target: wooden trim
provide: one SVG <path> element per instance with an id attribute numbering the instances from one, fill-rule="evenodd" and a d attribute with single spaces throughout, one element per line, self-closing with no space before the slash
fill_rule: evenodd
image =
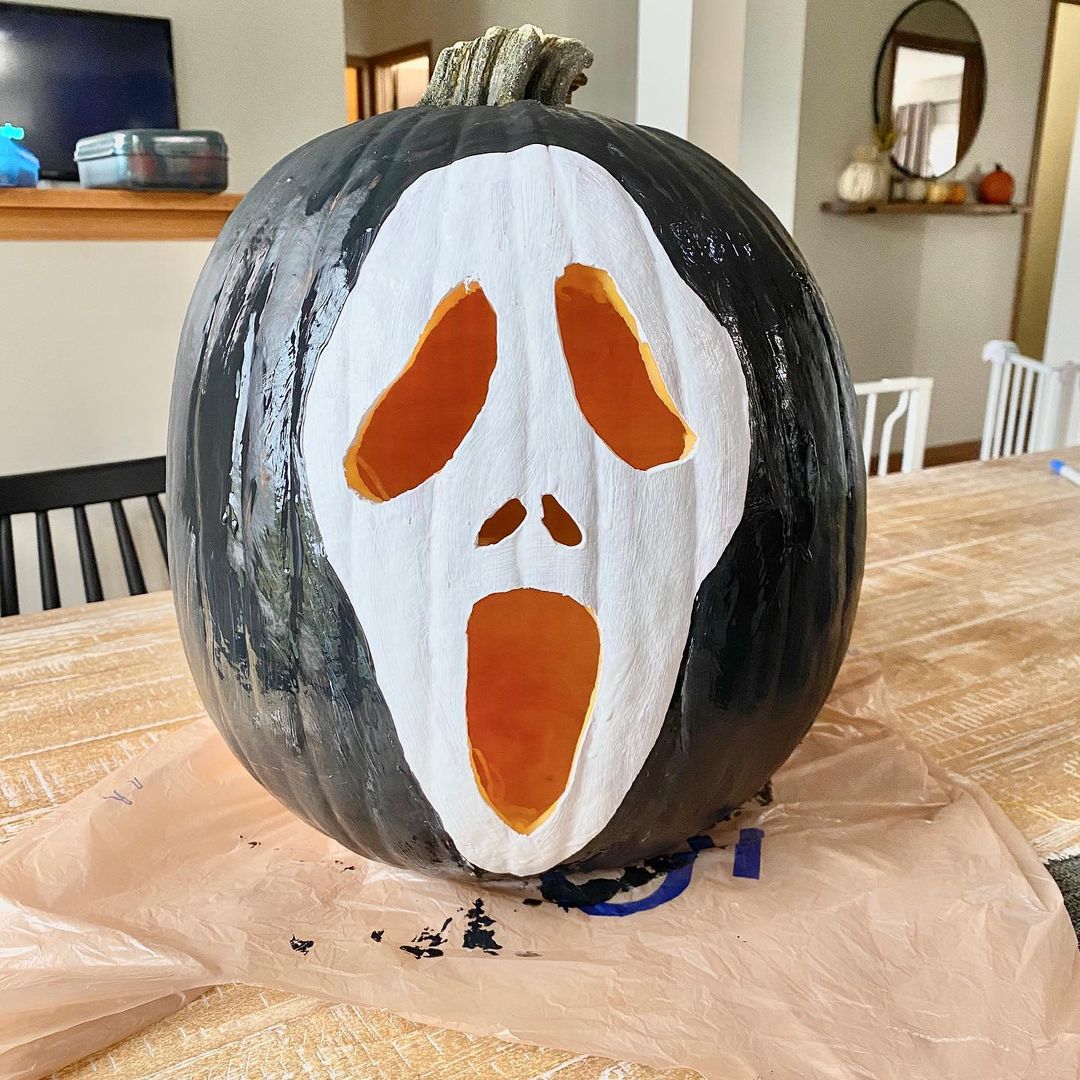
<path id="1" fill-rule="evenodd" d="M 1062 3 L 1080 4 L 1080 0 L 1050 0 L 1050 5 L 1037 111 L 1029 162 L 1029 169 L 1025 197 L 1028 203 L 1033 205 L 1038 171 L 1038 163 L 1043 141 L 1047 100 L 1059 10 Z M 1018 328 L 1020 298 L 1023 286 L 1024 272 L 1030 239 L 1031 223 L 1025 220 L 1022 233 L 1010 324 L 1010 339 L 1015 340 Z"/>
<path id="2" fill-rule="evenodd" d="M 981 441 L 975 440 L 948 444 L 927 448 L 924 457 L 924 468 L 934 467 L 978 460 L 981 448 Z M 889 473 L 898 472 L 901 466 L 902 452 L 896 451 L 889 454 L 888 465 Z M 871 478 L 876 475 L 878 460 L 876 455 L 871 458 L 870 467 Z"/>
<path id="3" fill-rule="evenodd" d="M 981 448 L 981 440 L 973 440 L 928 447 L 925 452 L 924 466 L 929 467 L 960 463 L 961 462 L 978 460 Z"/>
<path id="4" fill-rule="evenodd" d="M 963 41 L 896 29 L 889 35 L 896 47 L 906 47 L 924 51 L 930 51 L 952 55 L 962 55 L 969 58 L 982 50 L 979 41 Z"/>
<path id="5" fill-rule="evenodd" d="M 1031 207 L 1024 204 L 986 204 L 974 202 L 956 203 L 905 202 L 901 201 L 850 203 L 839 201 L 821 202 L 820 207 L 822 212 L 839 216 L 892 215 L 910 215 L 915 214 L 934 215 L 1003 216 L 1030 215 Z"/>
<path id="6" fill-rule="evenodd" d="M 363 64 L 373 64 L 379 66 L 387 66 L 426 56 L 433 65 L 433 47 L 431 39 L 381 53 L 366 55 L 346 54 L 346 65 L 359 67 Z"/>
<path id="7" fill-rule="evenodd" d="M 987 93 L 987 84 L 983 51 L 980 44 L 970 55 L 965 55 L 965 66 L 961 84 L 960 111 L 958 126 L 958 134 L 956 167 L 970 150 L 978 131 L 985 108 Z"/>
<path id="8" fill-rule="evenodd" d="M 161 240 L 214 239 L 242 198 L 239 194 L 212 194 L 91 189 L 28 189 L 0 188 L 0 240 Z"/>

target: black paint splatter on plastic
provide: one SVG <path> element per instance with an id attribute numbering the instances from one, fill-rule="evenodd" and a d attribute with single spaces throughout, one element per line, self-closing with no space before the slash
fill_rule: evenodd
<path id="1" fill-rule="evenodd" d="M 445 944 L 447 939 L 445 933 L 453 918 L 447 918 L 440 929 L 436 931 L 429 927 L 425 929 L 413 939 L 413 944 L 399 946 L 400 950 L 410 954 L 417 958 L 435 958 L 444 955 L 441 946 Z"/>
<path id="2" fill-rule="evenodd" d="M 293 950 L 301 954 L 306 956 L 309 951 L 315 944 L 314 940 L 298 939 L 294 934 L 290 941 L 290 945 Z"/>
<path id="3" fill-rule="evenodd" d="M 588 907 L 607 902 L 620 893 L 644 886 L 657 878 L 694 861 L 698 853 L 697 848 L 647 860 L 643 864 L 626 867 L 618 877 L 599 877 L 579 883 L 572 882 L 566 875 L 558 871 L 550 871 L 540 876 L 540 890 L 543 898 L 565 910 Z M 694 844 L 695 837 L 689 843 Z"/>
<path id="4" fill-rule="evenodd" d="M 305 395 L 323 350 L 377 232 L 410 184 L 429 171 L 477 154 L 507 153 L 531 144 L 563 147 L 592 159 L 618 181 L 643 211 L 676 271 L 730 334 L 746 378 L 752 446 L 743 518 L 722 557 L 698 589 L 672 699 L 650 754 L 611 821 L 560 869 L 586 871 L 636 864 L 708 829 L 758 791 L 802 738 L 828 694 L 849 640 L 863 567 L 865 486 L 852 389 L 838 339 L 817 287 L 790 239 L 768 209 L 726 167 L 677 137 L 583 112 L 525 101 L 504 106 L 400 109 L 326 134 L 293 152 L 257 183 L 223 229 L 200 278 L 183 330 L 173 391 L 168 453 L 168 518 L 171 573 L 182 639 L 202 699 L 235 754 L 258 780 L 300 816 L 361 855 L 432 873 L 486 875 L 463 859 L 409 769 L 376 676 L 363 629 L 327 559 L 312 509 L 300 447 Z"/>
<path id="5" fill-rule="evenodd" d="M 474 904 L 466 913 L 467 924 L 463 940 L 463 948 L 468 949 L 480 949 L 487 953 L 494 955 L 503 947 L 496 942 L 493 928 L 496 924 L 494 919 L 484 913 L 484 907 L 482 898 L 477 898 Z"/>

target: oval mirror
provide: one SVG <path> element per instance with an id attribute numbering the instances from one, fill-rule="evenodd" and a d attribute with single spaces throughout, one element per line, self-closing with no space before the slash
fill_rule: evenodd
<path id="1" fill-rule="evenodd" d="M 970 148 L 981 120 L 985 99 L 985 56 L 977 28 L 967 12 L 952 0 L 916 0 L 895 20 L 882 45 L 875 74 L 874 106 L 876 123 L 890 123 L 897 134 L 891 154 L 894 165 L 908 176 L 934 180 L 950 172 Z"/>

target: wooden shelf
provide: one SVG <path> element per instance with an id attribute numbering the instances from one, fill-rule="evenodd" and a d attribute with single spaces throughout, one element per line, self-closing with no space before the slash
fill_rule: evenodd
<path id="1" fill-rule="evenodd" d="M 820 203 L 822 212 L 843 216 L 882 214 L 959 215 L 992 216 L 1009 216 L 1030 214 L 1032 207 L 1019 204 L 999 205 L 970 202 L 961 204 L 917 202 L 882 202 L 850 203 L 837 201 Z"/>
<path id="2" fill-rule="evenodd" d="M 0 240 L 169 240 L 214 239 L 243 196 L 236 194 L 208 194 L 177 192 L 138 192 L 118 190 L 67 188 L 39 189 L 0 188 Z"/>

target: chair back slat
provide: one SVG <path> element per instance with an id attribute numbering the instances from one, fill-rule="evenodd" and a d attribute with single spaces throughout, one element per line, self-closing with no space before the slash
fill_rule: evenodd
<path id="1" fill-rule="evenodd" d="M 1004 435 L 1005 419 L 1007 408 L 1007 402 L 1011 389 L 1013 369 L 1010 365 L 1003 370 L 1001 384 L 995 411 L 993 423 L 993 440 L 991 450 L 991 457 L 996 458 L 1001 456 Z"/>
<path id="2" fill-rule="evenodd" d="M 110 500 L 110 506 L 129 592 L 132 596 L 145 593 L 146 589 L 132 536 L 125 512 L 120 500 Z"/>
<path id="3" fill-rule="evenodd" d="M 1033 387 L 1036 377 L 1035 372 L 1029 368 L 1024 370 L 1022 395 L 1019 410 L 1019 418 L 1014 443 L 1014 452 L 1022 452 L 1022 448 L 1027 445 L 1030 428 L 1031 408 Z"/>
<path id="4" fill-rule="evenodd" d="M 982 359 L 992 365 L 986 404 L 980 458 L 984 460 L 1075 445 L 1080 441 L 1080 406 L 1077 402 L 1077 387 L 1080 383 L 1080 360 L 1053 364 L 1021 355 L 1015 343 L 996 339 L 986 344 Z"/>
<path id="5" fill-rule="evenodd" d="M 1063 406 L 1064 420 L 1063 427 L 1066 446 L 1074 446 L 1080 444 L 1080 363 L 1071 367 L 1065 378 L 1064 402 Z"/>
<path id="6" fill-rule="evenodd" d="M 1004 438 L 1003 445 L 1005 454 L 1011 456 L 1017 453 L 1016 444 L 1017 421 L 1020 404 L 1020 391 L 1022 376 L 1026 373 L 1020 368 L 1013 368 L 1006 410 Z"/>
<path id="7" fill-rule="evenodd" d="M 995 431 L 997 412 L 997 404 L 1000 396 L 1003 373 L 1005 369 L 1003 365 L 995 363 L 992 367 L 984 417 L 984 424 L 980 452 L 980 457 L 983 461 L 989 458 Z M 1041 384 L 1036 396 L 1036 409 L 1038 406 L 1038 397 L 1041 392 Z M 984 360 L 987 355 L 984 349 Z"/>
<path id="8" fill-rule="evenodd" d="M 87 603 L 101 601 L 103 596 L 98 566 L 84 506 L 76 505 L 73 510 L 80 563 L 85 595 Z"/>
<path id="9" fill-rule="evenodd" d="M 878 394 L 874 392 L 868 392 L 865 396 L 866 400 L 862 440 L 862 445 L 865 469 L 868 470 L 873 451 Z"/>
<path id="10" fill-rule="evenodd" d="M 854 384 L 856 396 L 865 400 L 862 442 L 865 470 L 869 476 L 874 445 L 878 398 L 885 395 L 897 395 L 896 405 L 883 421 L 878 445 L 877 474 L 882 477 L 887 473 L 894 430 L 899 420 L 906 416 L 900 466 L 902 472 L 911 472 L 922 468 L 925 454 L 933 379 L 926 377 L 902 377 Z"/>
<path id="11" fill-rule="evenodd" d="M 899 392 L 897 404 L 893 410 L 886 418 L 883 423 L 879 447 L 877 476 L 887 476 L 888 468 L 888 462 L 892 440 L 893 430 L 897 421 L 908 411 L 910 396 L 910 390 L 903 390 Z"/>
<path id="12" fill-rule="evenodd" d="M 146 497 L 162 554 L 167 570 L 168 566 L 167 533 L 166 522 L 159 496 L 155 494 Z"/>
<path id="13" fill-rule="evenodd" d="M 47 511 L 39 511 L 35 514 L 39 576 L 42 606 L 43 611 L 60 607 L 60 601 L 50 524 Z"/>
<path id="14" fill-rule="evenodd" d="M 35 514 L 38 568 L 43 609 L 57 608 L 62 602 L 49 512 L 58 509 L 72 509 L 85 601 L 101 601 L 105 596 L 97 550 L 93 542 L 87 506 L 109 503 L 128 592 L 133 595 L 147 592 L 147 586 L 123 500 L 147 499 L 155 532 L 167 564 L 166 521 L 160 497 L 165 487 L 165 457 L 144 459 L 0 477 L 0 616 L 14 615 L 20 612 L 12 516 Z M 148 568 L 156 588 L 161 570 L 151 553 L 153 566 Z M 62 563 L 66 545 L 61 544 Z"/>
<path id="15" fill-rule="evenodd" d="M 106 502 L 115 499 L 131 499 L 165 491 L 165 464 L 163 456 L 131 461 L 62 469 L 36 473 L 0 476 L 0 510 L 5 514 L 19 514 Z"/>
<path id="16" fill-rule="evenodd" d="M 15 615 L 19 613 L 19 606 L 10 515 L 4 514 L 0 516 L 0 616 Z"/>

